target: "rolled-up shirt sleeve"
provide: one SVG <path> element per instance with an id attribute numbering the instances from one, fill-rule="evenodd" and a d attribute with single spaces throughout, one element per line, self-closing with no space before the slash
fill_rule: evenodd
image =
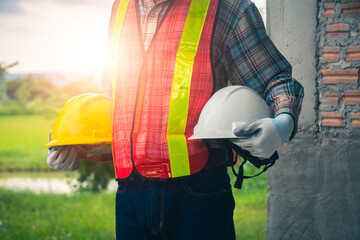
<path id="1" fill-rule="evenodd" d="M 297 132 L 297 127 L 298 117 L 300 113 L 304 92 L 302 85 L 292 77 L 292 68 L 290 64 L 278 50 L 267 35 L 265 29 L 261 16 L 256 6 L 253 3 L 248 6 L 231 33 L 226 45 L 226 53 L 229 65 L 227 72 L 227 76 L 232 84 L 237 85 L 243 85 L 252 88 L 260 94 L 271 108 L 275 116 L 284 113 L 288 113 L 293 117 L 295 125 L 291 140 Z"/>

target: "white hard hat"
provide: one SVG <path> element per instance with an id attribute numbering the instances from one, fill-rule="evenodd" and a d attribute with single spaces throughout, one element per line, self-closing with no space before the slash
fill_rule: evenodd
<path id="1" fill-rule="evenodd" d="M 234 135 L 233 130 L 245 123 L 251 121 L 258 119 L 272 117 L 273 115 L 271 109 L 257 92 L 250 88 L 243 86 L 229 86 L 219 90 L 211 97 L 202 110 L 197 124 L 194 129 L 194 134 L 188 139 L 211 139 L 234 138 L 240 138 Z"/>

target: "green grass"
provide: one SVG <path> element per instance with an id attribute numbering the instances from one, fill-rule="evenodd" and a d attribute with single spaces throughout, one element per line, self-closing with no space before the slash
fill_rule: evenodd
<path id="1" fill-rule="evenodd" d="M 114 228 L 115 220 L 114 215 L 115 193 L 101 193 L 97 194 L 85 193 L 80 193 L 73 195 L 37 194 L 26 192 L 5 190 L 0 188 L 0 239 L 110 239 L 114 239 L 115 235 Z M 266 199 L 267 193 L 266 174 L 255 179 L 245 181 L 242 190 L 234 189 L 233 192 L 236 204 L 234 219 L 236 235 L 238 240 L 244 239 L 261 240 L 266 239 Z M 233 185 L 235 178 L 231 174 L 231 182 Z"/>
<path id="2" fill-rule="evenodd" d="M 244 180 L 244 182 L 241 190 L 233 188 L 233 193 L 236 205 L 234 213 L 234 220 L 236 235 L 237 240 L 241 239 L 248 240 L 266 240 L 266 217 L 267 211 L 266 204 L 268 191 L 267 186 L 267 176 L 265 172 L 259 176 L 252 179 Z M 244 169 L 245 175 L 253 175 L 259 172 L 255 167 L 247 166 Z M 229 171 L 231 179 L 231 184 L 234 185 L 235 180 L 235 176 Z"/>
<path id="3" fill-rule="evenodd" d="M 35 194 L 28 192 L 16 192 L 0 189 L 0 239 L 14 239 L 18 240 L 27 239 L 47 239 L 51 240 L 58 239 L 115 239 L 115 193 L 110 194 L 104 193 L 97 194 L 85 193 L 71 195 Z M 262 240 L 266 239 L 266 195 L 260 191 L 250 194 L 238 191 L 234 192 L 236 203 L 236 207 L 234 217 L 237 240 L 241 239 Z"/>
<path id="4" fill-rule="evenodd" d="M 115 239 L 115 194 L 95 194 L 85 193 L 73 195 L 35 194 L 28 192 L 13 192 L 8 190 L 0 189 L 0 239 L 4 240 L 9 239 L 13 240 L 31 239 L 38 240 L 47 239 L 51 240 L 70 239 Z"/>
<path id="5" fill-rule="evenodd" d="M 38 179 L 42 179 L 46 178 L 51 179 L 69 179 L 67 180 L 76 179 L 79 175 L 80 174 L 76 171 L 71 171 L 67 172 L 63 171 L 43 171 L 39 172 L 27 171 L 22 171 L 20 172 L 0 172 L 0 180 L 2 179 L 13 178 L 17 178 Z"/>
<path id="6" fill-rule="evenodd" d="M 18 116 L 0 116 L 0 171 L 19 170 L 50 170 L 52 168 L 46 164 L 47 149 L 42 146 L 47 142 L 48 135 L 52 128 L 55 118 L 53 117 L 48 118 L 40 115 L 22 115 Z"/>
<path id="7" fill-rule="evenodd" d="M 68 196 L 64 195 L 44 194 L 39 195 L 28 192 L 14 192 L 0 189 L 0 239 L 114 239 L 114 208 L 115 194 L 80 194 Z M 43 147 L 47 140 L 48 134 L 51 130 L 56 117 L 47 118 L 43 116 L 31 115 L 25 116 L 0 116 L 0 165 L 1 177 L 11 177 L 11 173 L 7 173 L 3 171 L 16 170 L 26 171 L 33 170 L 52 170 L 46 163 L 47 149 Z M 267 182 L 266 173 L 254 179 L 244 181 L 242 190 L 234 189 L 233 193 L 236 204 L 234 219 L 237 239 L 266 240 L 266 210 Z M 248 166 L 244 169 L 246 175 L 256 174 L 257 170 Z M 47 177 L 54 177 L 56 172 L 48 173 Z M 234 176 L 230 174 L 232 178 L 231 183 L 234 184 L 235 180 Z"/>

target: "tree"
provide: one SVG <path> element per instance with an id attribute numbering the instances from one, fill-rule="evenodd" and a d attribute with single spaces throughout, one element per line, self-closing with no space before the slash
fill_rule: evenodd
<path id="1" fill-rule="evenodd" d="M 4 76 L 8 69 L 13 67 L 17 65 L 18 63 L 16 62 L 8 65 L 5 65 L 5 63 L 0 63 L 0 101 L 6 99 L 6 93 L 5 82 L 5 78 Z"/>
<path id="2" fill-rule="evenodd" d="M 29 76 L 19 79 L 15 79 L 10 81 L 6 84 L 7 89 L 6 93 L 9 98 L 14 100 L 18 103 L 20 107 L 25 108 L 27 104 L 36 99 L 40 99 L 43 101 L 50 99 L 52 95 L 58 93 L 57 87 L 49 80 L 42 77 L 38 77 Z"/>
<path id="3" fill-rule="evenodd" d="M 11 80 L 6 82 L 5 86 L 6 90 L 7 98 L 7 104 L 12 106 L 12 111 L 10 106 L 7 112 L 12 113 L 12 112 L 36 114 L 58 114 L 65 103 L 68 99 L 67 95 L 59 88 L 53 84 L 50 80 L 40 76 L 27 76 L 25 77 Z"/>
<path id="4" fill-rule="evenodd" d="M 101 93 L 99 86 L 96 82 L 94 78 L 90 76 L 86 77 L 84 77 L 79 79 L 75 81 L 70 82 L 70 83 L 63 87 L 63 91 L 69 96 L 69 98 L 80 95 L 86 93 Z"/>

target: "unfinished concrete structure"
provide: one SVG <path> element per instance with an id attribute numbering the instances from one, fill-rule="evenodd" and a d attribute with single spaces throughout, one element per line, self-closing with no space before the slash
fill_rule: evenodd
<path id="1" fill-rule="evenodd" d="M 267 0 L 267 30 L 272 40 L 293 66 L 293 76 L 302 83 L 305 89 L 305 97 L 299 123 L 299 132 L 293 141 L 283 146 L 279 152 L 280 159 L 268 174 L 269 187 L 267 229 L 268 240 L 291 239 L 316 239 L 351 240 L 360 239 L 360 101 L 359 78 L 360 56 L 360 0 L 342 0 Z"/>

